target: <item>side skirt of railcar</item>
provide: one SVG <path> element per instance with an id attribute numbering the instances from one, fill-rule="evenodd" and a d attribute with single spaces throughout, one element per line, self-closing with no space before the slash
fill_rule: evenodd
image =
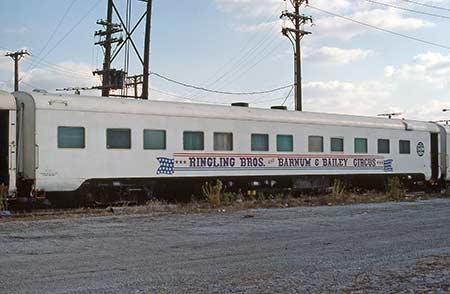
<path id="1" fill-rule="evenodd" d="M 214 183 L 219 179 L 223 184 L 225 191 L 247 195 L 253 195 L 259 191 L 270 193 L 289 193 L 297 195 L 305 193 L 325 193 L 329 191 L 334 181 L 338 179 L 349 189 L 362 190 L 373 190 L 384 191 L 388 177 L 399 177 L 404 187 L 410 190 L 424 190 L 426 185 L 425 177 L 421 174 L 392 174 L 388 176 L 383 175 L 309 176 L 294 177 L 290 176 L 240 177 L 166 178 L 155 179 L 139 178 L 95 179 L 86 180 L 75 192 L 46 192 L 47 198 L 55 207 L 67 207 L 93 205 L 103 205 L 119 203 L 144 203 L 151 200 L 163 200 L 177 202 L 187 202 L 193 199 L 203 198 L 202 186 L 207 182 Z"/>

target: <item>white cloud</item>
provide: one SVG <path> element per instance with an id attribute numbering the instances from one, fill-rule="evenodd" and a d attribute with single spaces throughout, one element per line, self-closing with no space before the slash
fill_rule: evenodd
<path id="1" fill-rule="evenodd" d="M 43 67 L 37 67 L 27 72 L 21 73 L 22 79 L 23 82 L 30 86 L 49 91 L 53 91 L 57 88 L 72 87 L 81 87 L 96 86 L 100 84 L 99 78 L 92 75 L 92 70 L 89 65 L 82 63 L 78 63 L 70 61 L 61 62 L 54 65 Z"/>
<path id="2" fill-rule="evenodd" d="M 5 55 L 7 52 L 8 51 L 4 51 L 0 50 L 0 70 L 13 70 L 13 62 L 10 57 L 6 57 Z"/>
<path id="3" fill-rule="evenodd" d="M 450 54 L 446 55 L 436 52 L 428 52 L 419 54 L 414 57 L 412 63 L 395 66 L 390 65 L 385 67 L 385 75 L 388 77 L 397 78 L 409 81 L 413 80 L 416 81 L 427 82 L 440 89 L 446 89 L 450 84 Z"/>
<path id="4" fill-rule="evenodd" d="M 387 105 L 386 101 L 391 95 L 391 86 L 377 82 L 365 82 L 358 84 L 350 82 L 334 81 L 319 81 L 317 82 L 311 82 L 304 84 L 305 108 L 309 111 L 352 114 L 359 115 L 376 115 L 381 112 L 392 111 L 390 107 L 385 108 L 381 105 Z"/>
<path id="5" fill-rule="evenodd" d="M 216 4 L 219 9 L 228 12 L 238 13 L 240 17 L 241 16 L 254 17 L 265 16 L 269 16 L 281 12 L 281 8 L 283 7 L 281 0 L 216 0 Z"/>
<path id="6" fill-rule="evenodd" d="M 441 109 L 450 108 L 450 102 L 446 97 L 442 98 L 437 98 L 427 101 L 427 103 L 415 103 L 411 100 L 411 104 L 399 106 L 395 104 L 395 97 L 393 94 L 395 88 L 395 84 L 384 83 L 371 81 L 359 83 L 346 82 L 345 81 L 321 81 L 305 83 L 303 88 L 304 94 L 304 107 L 306 111 L 360 115 L 375 116 L 380 113 L 389 113 L 398 112 L 403 114 L 397 118 L 415 119 L 425 121 L 435 121 L 450 118 L 443 113 Z"/>
<path id="7" fill-rule="evenodd" d="M 434 23 L 417 18 L 409 17 L 404 16 L 396 10 L 392 9 L 373 9 L 371 10 L 359 11 L 346 16 L 352 19 L 385 29 L 396 31 L 412 31 L 423 28 L 428 28 L 434 26 Z M 318 18 L 315 22 L 316 25 L 311 30 L 316 38 L 334 38 L 348 40 L 373 30 L 370 28 L 357 23 L 351 22 L 342 18 L 333 16 L 334 17 L 324 17 Z"/>
<path id="8" fill-rule="evenodd" d="M 368 57 L 373 54 L 373 50 L 353 49 L 344 49 L 333 47 L 325 47 L 327 46 L 316 49 L 305 48 L 304 53 L 304 58 L 311 62 L 321 63 L 342 64 L 347 64 L 356 61 L 362 60 Z"/>
<path id="9" fill-rule="evenodd" d="M 445 120 L 450 119 L 447 113 L 442 112 L 442 109 L 446 108 L 450 108 L 450 102 L 446 99 L 434 99 L 432 100 L 409 108 L 406 113 L 408 119 L 409 118 L 416 119 L 426 121 L 432 121 Z"/>

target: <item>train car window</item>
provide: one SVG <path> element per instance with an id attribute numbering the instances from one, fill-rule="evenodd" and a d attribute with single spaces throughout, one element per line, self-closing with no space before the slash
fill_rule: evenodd
<path id="1" fill-rule="evenodd" d="M 225 133 L 215 132 L 214 135 L 214 150 L 217 151 L 232 151 L 233 149 L 233 134 L 231 133 Z"/>
<path id="2" fill-rule="evenodd" d="M 331 151 L 334 152 L 344 152 L 344 139 L 342 138 L 331 138 L 330 141 Z"/>
<path id="3" fill-rule="evenodd" d="M 85 128 L 81 127 L 58 127 L 58 148 L 68 148 L 81 149 L 85 148 Z"/>
<path id="4" fill-rule="evenodd" d="M 183 142 L 184 150 L 204 150 L 204 133 L 202 132 L 185 131 L 183 134 Z"/>
<path id="5" fill-rule="evenodd" d="M 147 150 L 165 150 L 166 148 L 166 131 L 164 130 L 144 130 L 144 149 Z"/>
<path id="6" fill-rule="evenodd" d="M 291 135 L 277 135 L 277 151 L 280 152 L 293 152 L 294 147 L 293 140 L 293 136 Z"/>
<path id="7" fill-rule="evenodd" d="M 378 153 L 383 154 L 389 154 L 390 152 L 390 143 L 389 139 L 378 139 Z"/>
<path id="8" fill-rule="evenodd" d="M 354 143 L 354 153 L 364 154 L 368 153 L 368 140 L 365 138 L 355 138 Z"/>
<path id="9" fill-rule="evenodd" d="M 107 134 L 107 149 L 131 149 L 131 130 L 129 129 L 108 129 L 106 130 Z"/>
<path id="10" fill-rule="evenodd" d="M 399 153 L 402 154 L 409 154 L 411 153 L 410 142 L 409 140 L 400 140 L 399 143 Z"/>
<path id="11" fill-rule="evenodd" d="M 324 152 L 323 136 L 309 136 L 308 139 L 308 151 L 311 152 Z"/>
<path id="12" fill-rule="evenodd" d="M 269 151 L 269 135 L 267 134 L 252 134 L 251 137 L 251 150 L 254 151 Z"/>

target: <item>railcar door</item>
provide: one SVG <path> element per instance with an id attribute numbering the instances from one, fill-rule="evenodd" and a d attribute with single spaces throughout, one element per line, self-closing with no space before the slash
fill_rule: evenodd
<path id="1" fill-rule="evenodd" d="M 9 163 L 10 165 L 9 158 L 9 118 L 9 110 L 0 110 L 0 186 L 1 184 L 9 186 Z"/>
<path id="2" fill-rule="evenodd" d="M 436 180 L 440 177 L 439 170 L 439 146 L 438 133 L 431 133 L 431 151 L 430 149 L 431 155 L 431 162 L 432 180 Z"/>
<path id="3" fill-rule="evenodd" d="M 15 192 L 16 188 L 16 145 L 15 141 L 16 135 L 16 102 L 14 96 L 8 93 L 0 91 L 0 185 L 4 185 L 8 187 L 10 193 Z"/>

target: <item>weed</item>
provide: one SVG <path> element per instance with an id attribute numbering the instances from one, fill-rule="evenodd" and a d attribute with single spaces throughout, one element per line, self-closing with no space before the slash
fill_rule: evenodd
<path id="1" fill-rule="evenodd" d="M 333 183 L 332 190 L 332 194 L 333 198 L 338 199 L 342 198 L 343 194 L 344 195 L 346 188 L 344 183 L 339 179 L 335 179 Z"/>
<path id="2" fill-rule="evenodd" d="M 209 203 L 212 207 L 218 207 L 221 205 L 223 196 L 223 183 L 219 180 L 217 179 L 215 183 L 206 182 L 202 187 L 202 190 L 204 195 Z"/>
<path id="3" fill-rule="evenodd" d="M 390 177 L 392 178 L 388 178 L 387 185 L 386 194 L 393 200 L 398 200 L 402 199 L 405 195 L 405 191 L 402 186 L 400 179 L 397 177 Z"/>

